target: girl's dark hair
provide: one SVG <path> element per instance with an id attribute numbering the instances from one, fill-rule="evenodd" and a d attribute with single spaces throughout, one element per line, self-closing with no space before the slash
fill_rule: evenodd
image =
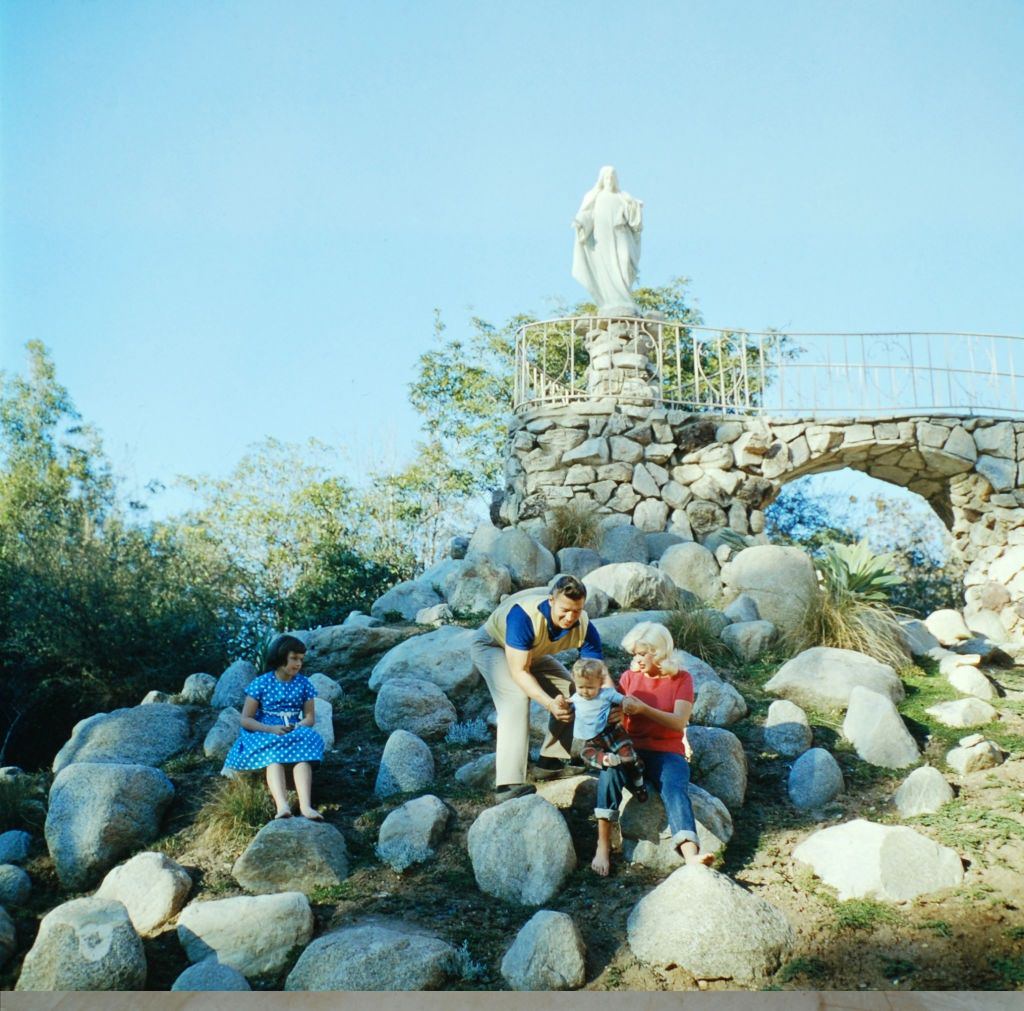
<path id="1" fill-rule="evenodd" d="M 282 634 L 273 640 L 267 652 L 266 659 L 267 669 L 272 671 L 284 666 L 287 662 L 289 653 L 305 654 L 306 646 L 301 640 L 294 636 L 287 634 Z"/>

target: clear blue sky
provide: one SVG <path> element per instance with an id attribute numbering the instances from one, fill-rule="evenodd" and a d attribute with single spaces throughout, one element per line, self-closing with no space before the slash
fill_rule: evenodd
<path id="1" fill-rule="evenodd" d="M 602 164 L 616 164 L 623 186 L 646 203 L 641 282 L 655 285 L 685 273 L 710 325 L 811 330 L 934 329 L 1024 334 L 1024 4 L 1018 0 L 862 2 L 454 2 L 260 2 L 256 0 L 7 0 L 1 5 L 0 368 L 21 368 L 24 341 L 43 339 L 83 415 L 99 427 L 117 468 L 132 486 L 181 473 L 227 473 L 248 445 L 270 434 L 287 441 L 313 436 L 349 447 L 353 464 L 400 462 L 411 452 L 418 425 L 406 399 L 417 356 L 429 347 L 435 306 L 455 332 L 472 311 L 492 320 L 584 296 L 571 278 L 571 217 Z"/>

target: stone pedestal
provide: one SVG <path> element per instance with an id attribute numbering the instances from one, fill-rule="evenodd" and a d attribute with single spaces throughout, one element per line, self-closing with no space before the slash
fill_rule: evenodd
<path id="1" fill-rule="evenodd" d="M 634 404 L 654 404 L 661 398 L 656 365 L 650 357 L 656 354 L 656 341 L 650 327 L 657 327 L 657 322 L 634 319 L 599 318 L 591 321 L 593 326 L 585 335 L 584 345 L 590 359 L 586 375 L 587 391 L 590 398 L 615 397 L 619 402 Z"/>

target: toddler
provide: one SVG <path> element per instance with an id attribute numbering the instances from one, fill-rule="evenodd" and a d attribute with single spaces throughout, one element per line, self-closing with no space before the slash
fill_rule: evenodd
<path id="1" fill-rule="evenodd" d="M 574 706 L 575 718 L 572 736 L 584 742 L 581 756 L 586 765 L 599 770 L 622 765 L 630 779 L 629 788 L 638 801 L 643 802 L 648 798 L 644 782 L 644 764 L 637 754 L 631 740 L 620 724 L 607 722 L 612 705 L 621 704 L 625 696 L 606 684 L 610 679 L 605 663 L 595 659 L 581 659 L 573 666 L 572 675 L 577 691 L 568 699 Z"/>

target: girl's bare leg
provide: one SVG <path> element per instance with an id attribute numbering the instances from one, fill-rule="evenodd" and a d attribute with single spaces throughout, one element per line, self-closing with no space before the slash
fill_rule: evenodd
<path id="1" fill-rule="evenodd" d="M 592 870 L 600 876 L 608 876 L 610 868 L 612 825 L 608 819 L 602 818 L 597 820 L 598 836 L 596 850 L 591 866 Z"/>
<path id="2" fill-rule="evenodd" d="M 696 844 L 691 841 L 685 841 L 679 845 L 680 854 L 684 859 L 687 865 L 694 865 L 709 866 L 714 860 L 714 854 L 710 853 L 701 853 Z"/>
<path id="3" fill-rule="evenodd" d="M 295 765 L 293 769 L 293 775 L 299 802 L 300 813 L 307 819 L 315 821 L 323 821 L 322 815 L 311 805 L 312 766 L 307 762 L 302 762 Z"/>
<path id="4" fill-rule="evenodd" d="M 276 806 L 276 818 L 290 817 L 291 812 L 287 796 L 287 790 L 284 766 L 278 762 L 266 766 L 266 779 L 269 790 Z"/>

